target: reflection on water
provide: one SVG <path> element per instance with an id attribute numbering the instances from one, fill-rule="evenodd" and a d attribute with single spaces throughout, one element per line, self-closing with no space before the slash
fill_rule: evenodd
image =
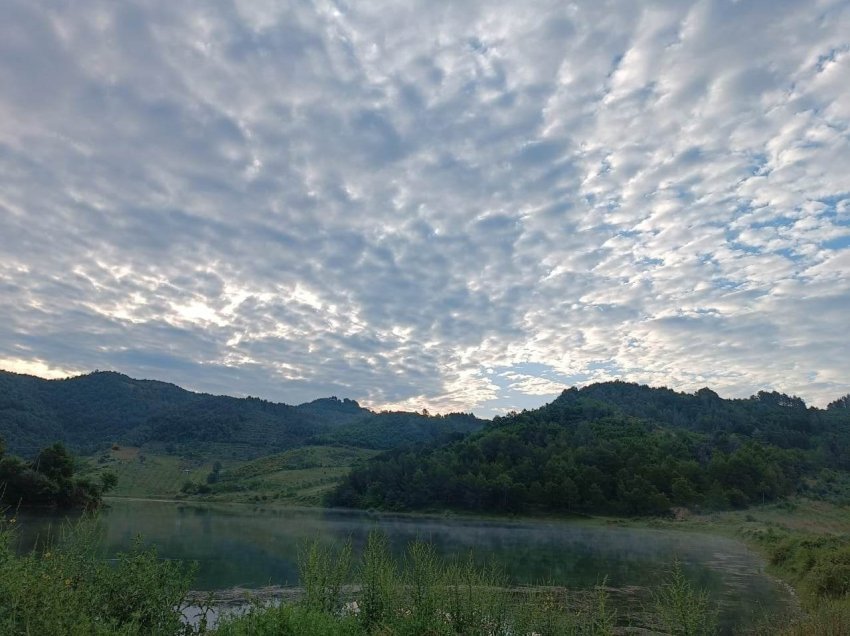
<path id="1" fill-rule="evenodd" d="M 747 621 L 785 606 L 786 593 L 764 574 L 760 560 L 742 544 L 722 537 L 662 530 L 602 526 L 579 522 L 531 521 L 515 522 L 433 517 L 419 517 L 314 509 L 266 509 L 235 505 L 200 505 L 181 503 L 113 500 L 99 519 L 107 556 L 127 549 L 138 535 L 157 547 L 161 557 L 198 561 L 197 589 L 298 584 L 297 553 L 304 542 L 316 538 L 331 541 L 352 540 L 355 552 L 362 548 L 370 531 L 377 529 L 388 535 L 394 551 L 400 555 L 413 539 L 432 542 L 442 556 L 464 558 L 471 549 L 477 561 L 499 564 L 515 584 L 545 583 L 575 588 L 589 588 L 605 579 L 610 587 L 653 586 L 660 584 L 675 557 L 682 562 L 689 577 L 721 603 L 723 623 Z M 20 515 L 20 549 L 28 549 L 51 533 L 56 535 L 57 518 L 44 515 Z"/>

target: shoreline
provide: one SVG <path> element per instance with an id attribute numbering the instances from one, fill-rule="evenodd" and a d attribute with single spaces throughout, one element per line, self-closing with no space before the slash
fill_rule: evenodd
<path id="1" fill-rule="evenodd" d="M 236 507 L 264 511 L 302 511 L 382 516 L 390 518 L 501 523 L 513 525 L 534 524 L 571 524 L 680 532 L 688 534 L 706 534 L 725 537 L 742 545 L 758 557 L 765 575 L 784 591 L 791 603 L 789 609 L 798 615 L 804 612 L 805 593 L 788 574 L 777 570 L 770 563 L 766 548 L 744 532 L 748 524 L 770 527 L 775 524 L 788 531 L 818 534 L 817 528 L 805 530 L 782 524 L 781 520 L 790 521 L 795 520 L 795 511 L 791 510 L 780 516 L 780 521 L 757 519 L 752 515 L 768 515 L 780 509 L 776 503 L 738 511 L 726 511 L 692 515 L 679 519 L 668 517 L 610 517 L 594 515 L 530 514 L 516 515 L 494 514 L 480 514 L 462 511 L 397 511 L 369 510 L 306 505 L 290 505 L 278 502 L 259 504 L 253 502 L 211 501 L 200 499 L 182 499 L 110 496 L 104 500 L 182 504 L 203 507 Z M 298 588 L 283 586 L 266 586 L 261 588 L 225 588 L 204 591 L 196 590 L 191 593 L 198 599 L 220 594 L 223 603 L 233 602 L 238 595 L 243 599 L 259 594 L 261 598 L 284 598 L 297 593 Z M 828 505 L 836 511 L 847 512 L 847 527 L 850 534 L 850 513 L 846 507 L 807 499 L 792 500 L 795 505 Z M 840 529 L 823 529 L 822 533 L 843 534 Z"/>

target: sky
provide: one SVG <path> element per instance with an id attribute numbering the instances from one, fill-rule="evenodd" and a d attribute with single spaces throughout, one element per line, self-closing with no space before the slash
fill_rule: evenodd
<path id="1" fill-rule="evenodd" d="M 783 391 L 820 407 L 850 390 L 850 0 L 512 2 L 188 0 L 177 2 L 5 0 L 0 25 L 0 368 L 54 378 L 105 368 L 203 391 L 297 403 L 328 395 L 350 397 L 369 407 L 465 411 L 487 416 L 544 404 L 566 387 L 617 378 L 691 392 L 708 385 L 725 397 L 746 397 L 762 389 Z"/>

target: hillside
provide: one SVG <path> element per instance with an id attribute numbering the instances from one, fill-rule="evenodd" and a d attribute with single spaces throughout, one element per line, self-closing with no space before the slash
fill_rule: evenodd
<path id="1" fill-rule="evenodd" d="M 63 380 L 50 380 L 0 371 L 0 438 L 4 438 L 9 451 L 30 458 L 41 448 L 60 440 L 78 454 L 99 453 L 113 445 L 143 447 L 150 453 L 198 459 L 249 459 L 313 443 L 381 449 L 435 441 L 457 433 L 466 433 L 481 428 L 484 422 L 471 415 L 459 414 L 432 417 L 415 413 L 373 413 L 353 400 L 328 397 L 295 406 L 250 397 L 240 398 L 191 392 L 172 384 L 151 380 L 139 380 L 114 372 L 97 372 Z"/>
<path id="2" fill-rule="evenodd" d="M 59 440 L 77 452 L 91 453 L 115 443 L 130 445 L 157 444 L 166 452 L 177 453 L 227 445 L 231 454 L 238 456 L 253 456 L 301 445 L 311 437 L 372 413 L 351 400 L 325 399 L 298 406 L 274 403 L 256 398 L 238 398 L 195 393 L 164 382 L 134 379 L 116 372 L 98 372 L 62 380 L 48 380 L 0 371 L 0 437 L 4 437 L 10 450 L 27 457 L 39 448 Z"/>
<path id="3" fill-rule="evenodd" d="M 97 483 L 103 473 L 113 473 L 116 478 L 112 496 L 138 498 L 191 498 L 196 500 L 225 502 L 254 502 L 265 501 L 303 505 L 316 505 L 353 467 L 378 454 L 376 450 L 327 446 L 304 446 L 247 461 L 233 460 L 216 460 L 211 457 L 196 459 L 147 452 L 135 447 L 117 447 L 104 452 L 95 460 L 87 462 L 84 475 Z"/>
<path id="4" fill-rule="evenodd" d="M 538 409 L 497 418 L 484 429 L 465 438 L 416 449 L 396 450 L 377 457 L 351 473 L 328 501 L 335 505 L 411 510 L 447 508 L 493 512 L 542 511 L 629 514 L 658 514 L 677 506 L 711 509 L 735 508 L 777 499 L 805 489 L 827 497 L 835 485 L 845 481 L 850 444 L 850 410 L 841 399 L 825 410 L 809 408 L 798 398 L 762 392 L 746 400 L 724 400 L 708 389 L 689 394 L 614 381 L 565 391 L 555 401 Z"/>
<path id="5" fill-rule="evenodd" d="M 459 413 L 451 413 L 444 416 L 431 416 L 407 412 L 383 412 L 370 415 L 344 425 L 318 438 L 326 443 L 384 450 L 406 446 L 428 444 L 449 439 L 453 436 L 466 434 L 480 430 L 487 422 L 478 418 L 471 414 Z"/>

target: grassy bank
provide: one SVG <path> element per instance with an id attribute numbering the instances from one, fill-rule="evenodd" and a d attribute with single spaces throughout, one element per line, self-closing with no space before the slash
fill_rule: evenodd
<path id="1" fill-rule="evenodd" d="M 818 501 L 799 500 L 787 502 L 741 514 L 731 515 L 730 521 L 737 524 L 736 534 L 763 553 L 769 564 L 769 570 L 793 586 L 800 598 L 802 613 L 783 633 L 802 636 L 813 634 L 835 635 L 850 634 L 850 509 Z"/>
<path id="2" fill-rule="evenodd" d="M 677 521 L 666 519 L 638 520 L 604 520 L 604 522 L 668 528 L 689 531 L 719 533 L 742 541 L 764 557 L 768 572 L 791 587 L 799 600 L 799 611 L 788 619 L 766 624 L 760 631 L 765 634 L 780 634 L 788 636 L 835 635 L 850 635 L 850 508 L 844 505 L 805 498 L 792 498 L 785 501 L 743 510 L 718 512 L 705 515 L 696 515 Z"/>

